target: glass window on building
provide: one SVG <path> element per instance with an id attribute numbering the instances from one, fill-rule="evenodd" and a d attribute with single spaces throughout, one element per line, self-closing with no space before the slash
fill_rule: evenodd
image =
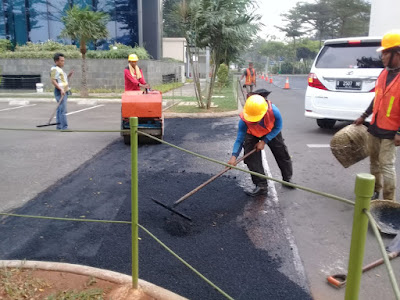
<path id="1" fill-rule="evenodd" d="M 87 6 L 96 11 L 101 11 L 109 14 L 109 21 L 107 25 L 109 36 L 106 40 L 97 41 L 95 49 L 108 49 L 109 45 L 117 42 L 133 46 L 138 45 L 138 23 L 137 0 L 0 0 L 0 38 L 6 38 L 11 40 L 15 44 L 24 44 L 29 41 L 36 43 L 51 40 L 66 43 L 70 43 L 70 39 L 61 38 L 60 34 L 64 26 L 62 19 L 66 11 L 74 5 L 83 7 Z M 91 44 L 89 48 L 95 48 Z"/>
<path id="2" fill-rule="evenodd" d="M 29 6 L 26 9 L 27 13 L 28 27 L 28 40 L 34 43 L 44 42 L 48 40 L 50 35 L 49 33 L 48 10 L 48 6 L 47 1 L 39 0 L 30 0 L 26 2 Z"/>
<path id="3" fill-rule="evenodd" d="M 48 31 L 49 39 L 60 42 L 66 42 L 65 40 L 60 38 L 59 36 L 64 26 L 62 22 L 62 18 L 65 14 L 65 11 L 72 7 L 73 3 L 71 0 L 53 0 L 49 1 L 47 0 L 47 11 L 48 25 L 49 29 Z"/>
<path id="4" fill-rule="evenodd" d="M 138 25 L 137 0 L 116 0 L 115 3 L 116 14 L 115 15 L 117 26 L 117 42 L 122 43 L 128 45 L 134 46 L 139 43 L 138 38 Z"/>
<path id="5" fill-rule="evenodd" d="M 108 50 L 110 46 L 116 42 L 117 32 L 116 12 L 115 7 L 115 2 L 117 1 L 111 0 L 93 0 L 93 4 L 92 6 L 94 11 L 100 11 L 108 14 L 109 16 L 109 22 L 107 23 L 107 27 L 109 34 L 108 38 L 104 40 L 97 41 L 96 45 L 96 49 L 103 50 Z"/>

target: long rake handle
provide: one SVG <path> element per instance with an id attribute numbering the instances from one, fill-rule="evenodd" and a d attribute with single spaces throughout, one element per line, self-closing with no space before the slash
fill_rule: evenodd
<path id="1" fill-rule="evenodd" d="M 188 193 L 181 197 L 181 198 L 174 202 L 173 207 L 175 207 L 180 203 L 198 191 L 222 175 L 226 172 L 232 168 L 229 167 L 225 167 L 225 169 L 220 172 L 212 177 L 202 184 Z M 256 149 L 254 149 L 236 161 L 236 164 L 240 162 L 255 152 L 256 152 Z"/>
<path id="2" fill-rule="evenodd" d="M 48 124 L 50 124 L 55 115 L 57 111 L 57 110 L 61 104 L 64 99 L 65 95 L 60 99 L 60 101 L 58 103 L 56 108 L 53 112 L 48 122 Z"/>

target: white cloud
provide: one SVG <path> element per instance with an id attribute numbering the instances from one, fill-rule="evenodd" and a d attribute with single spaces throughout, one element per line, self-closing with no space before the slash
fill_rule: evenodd
<path id="1" fill-rule="evenodd" d="M 280 0 L 276 1 L 264 0 L 255 0 L 259 7 L 256 12 L 258 14 L 262 16 L 260 22 L 264 24 L 259 32 L 259 36 L 264 39 L 267 39 L 267 36 L 275 35 L 278 39 L 283 40 L 286 35 L 274 26 L 284 26 L 284 22 L 282 20 L 281 14 L 286 13 L 292 8 L 295 7 L 297 2 L 312 2 L 309 0 L 305 0 L 301 1 L 297 0 Z"/>

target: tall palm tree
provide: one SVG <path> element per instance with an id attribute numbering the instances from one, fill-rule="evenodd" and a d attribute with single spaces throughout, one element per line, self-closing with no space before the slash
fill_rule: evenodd
<path id="1" fill-rule="evenodd" d="M 82 55 L 82 68 L 81 97 L 88 97 L 87 76 L 86 72 L 87 68 L 86 60 L 87 43 L 91 41 L 97 41 L 95 40 L 106 38 L 109 34 L 106 27 L 109 17 L 106 13 L 93 11 L 88 8 L 89 7 L 81 8 L 75 5 L 68 10 L 62 20 L 65 26 L 61 33 L 61 36 L 70 38 L 78 42 L 80 47 L 80 51 Z"/>

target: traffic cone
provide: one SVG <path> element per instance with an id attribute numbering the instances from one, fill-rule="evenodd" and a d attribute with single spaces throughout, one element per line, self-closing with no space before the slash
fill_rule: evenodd
<path id="1" fill-rule="evenodd" d="M 261 79 L 264 79 L 264 75 L 261 75 Z"/>
<path id="2" fill-rule="evenodd" d="M 269 82 L 270 83 L 272 84 L 273 83 L 273 79 L 271 75 Z"/>
<path id="3" fill-rule="evenodd" d="M 265 79 L 268 83 L 269 77 L 268 79 L 268 74 L 267 74 Z"/>
<path id="4" fill-rule="evenodd" d="M 284 89 L 290 89 L 288 76 L 286 79 L 286 83 L 285 84 Z"/>

